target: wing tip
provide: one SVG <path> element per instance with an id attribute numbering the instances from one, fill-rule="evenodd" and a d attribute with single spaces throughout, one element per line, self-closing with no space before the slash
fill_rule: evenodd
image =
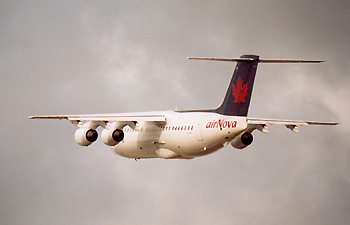
<path id="1" fill-rule="evenodd" d="M 57 115 L 53 116 L 49 115 L 50 116 L 29 116 L 28 119 L 61 119 L 59 120 L 64 119 L 68 119 L 68 116 L 55 116 Z"/>
<path id="2" fill-rule="evenodd" d="M 341 123 L 337 122 L 319 122 L 309 121 L 305 121 L 309 124 L 307 125 L 338 125 Z"/>

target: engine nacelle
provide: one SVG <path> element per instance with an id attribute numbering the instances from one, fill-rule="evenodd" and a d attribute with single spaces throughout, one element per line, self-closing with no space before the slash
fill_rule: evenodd
<path id="1" fill-rule="evenodd" d="M 88 146 L 90 145 L 97 140 L 98 136 L 98 135 L 97 131 L 91 128 L 79 128 L 75 133 L 75 140 L 79 145 L 84 146 Z"/>
<path id="2" fill-rule="evenodd" d="M 122 130 L 118 129 L 104 129 L 102 132 L 102 139 L 105 144 L 109 146 L 114 146 L 116 145 L 124 139 L 124 132 Z"/>
<path id="3" fill-rule="evenodd" d="M 253 141 L 253 136 L 252 134 L 248 132 L 244 132 L 236 137 L 231 141 L 231 145 L 235 148 L 240 149 L 242 149 L 246 147 L 252 143 Z"/>

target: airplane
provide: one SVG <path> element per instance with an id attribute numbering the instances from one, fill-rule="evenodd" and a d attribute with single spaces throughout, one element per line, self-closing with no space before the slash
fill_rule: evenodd
<path id="1" fill-rule="evenodd" d="M 97 127 L 103 127 L 101 137 L 104 144 L 111 146 L 113 151 L 118 155 L 136 160 L 144 158 L 183 159 L 189 159 L 210 154 L 230 144 L 236 149 L 244 149 L 253 142 L 253 131 L 258 130 L 264 133 L 268 132 L 268 125 L 282 125 L 294 132 L 298 132 L 298 126 L 315 125 L 337 125 L 337 122 L 317 122 L 307 121 L 251 118 L 247 117 L 258 63 L 319 63 L 324 61 L 318 60 L 294 60 L 272 59 L 261 59 L 256 55 L 243 55 L 239 58 L 208 58 L 188 57 L 188 59 L 237 62 L 230 83 L 223 101 L 218 108 L 206 110 L 184 110 L 105 114 L 62 115 L 30 116 L 29 119 L 63 119 L 68 120 L 79 128 L 75 131 L 75 141 L 82 146 L 89 146 L 98 139 Z"/>

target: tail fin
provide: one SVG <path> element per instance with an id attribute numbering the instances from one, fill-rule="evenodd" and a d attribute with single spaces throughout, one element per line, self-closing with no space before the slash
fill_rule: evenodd
<path id="1" fill-rule="evenodd" d="M 238 61 L 236 66 L 230 83 L 225 97 L 222 103 L 216 110 L 216 112 L 223 115 L 236 116 L 247 116 L 250 102 L 257 68 L 259 60 L 259 56 L 253 55 L 244 55 L 239 58 L 242 60 L 236 60 Z"/>
<path id="2" fill-rule="evenodd" d="M 205 58 L 189 57 L 189 59 L 209 60 L 220 61 L 224 61 L 237 62 L 232 78 L 225 97 L 221 105 L 216 109 L 211 111 L 224 115 L 233 116 L 247 116 L 252 93 L 258 63 L 319 63 L 324 61 L 318 60 L 294 60 L 272 59 L 259 59 L 259 56 L 255 55 L 243 55 L 239 58 Z"/>

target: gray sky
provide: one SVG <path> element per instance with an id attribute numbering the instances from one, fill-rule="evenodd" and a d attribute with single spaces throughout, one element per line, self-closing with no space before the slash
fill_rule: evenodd
<path id="1" fill-rule="evenodd" d="M 0 224 L 347 224 L 350 220 L 350 178 L 349 103 L 350 1 L 228 1 L 73 1 L 0 1 L 0 99 L 2 128 L 0 132 Z M 254 117 L 330 121 L 340 121 L 342 125 L 335 127 L 301 127 L 299 135 L 279 126 L 271 126 L 269 135 L 254 131 L 254 143 L 243 151 L 238 151 L 229 146 L 211 155 L 191 160 L 142 160 L 137 162 L 114 155 L 100 140 L 87 148 L 80 147 L 74 141 L 75 127 L 66 121 L 32 121 L 27 119 L 29 115 L 123 112 L 156 110 L 213 108 L 221 103 L 234 67 L 232 63 L 188 61 L 186 56 L 221 57 L 238 57 L 243 54 L 257 54 L 264 58 L 305 59 L 325 59 L 326 63 L 315 65 L 259 65 L 249 115 Z"/>

